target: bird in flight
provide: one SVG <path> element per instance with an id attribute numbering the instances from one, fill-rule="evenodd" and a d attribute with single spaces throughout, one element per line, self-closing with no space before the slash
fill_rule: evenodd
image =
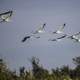
<path id="1" fill-rule="evenodd" d="M 49 41 L 60 41 L 64 38 L 68 36 L 65 34 L 63 36 L 53 39 L 49 39 Z"/>
<path id="2" fill-rule="evenodd" d="M 25 36 L 22 40 L 22 42 L 24 42 L 29 39 L 33 37 L 37 38 L 37 39 L 41 37 L 39 36 L 37 36 L 37 37 L 33 35 L 29 35 Z"/>
<path id="3" fill-rule="evenodd" d="M 80 34 L 80 32 L 78 32 L 70 36 L 67 37 L 69 38 L 76 41 L 76 42 L 80 42 L 80 38 L 78 37 Z"/>
<path id="4" fill-rule="evenodd" d="M 28 35 L 23 38 L 22 41 L 23 42 L 24 42 L 29 39 L 33 37 L 38 39 L 39 38 L 41 37 L 39 36 L 34 36 L 38 33 L 42 33 L 44 31 L 44 27 L 47 25 L 45 23 L 34 32 L 32 32 L 32 35 Z"/>
<path id="5" fill-rule="evenodd" d="M 13 11 L 8 11 L 0 14 L 0 19 L 1 21 L 0 22 L 9 22 L 11 17 L 13 13 Z"/>
<path id="6" fill-rule="evenodd" d="M 80 42 L 80 38 L 79 38 L 75 40 L 77 41 L 75 42 Z"/>
<path id="7" fill-rule="evenodd" d="M 34 34 L 43 33 L 45 30 L 44 29 L 46 25 L 46 23 L 45 23 L 34 32 L 32 33 Z"/>
<path id="8" fill-rule="evenodd" d="M 57 28 L 59 29 L 51 33 L 55 34 L 59 34 L 63 33 L 63 31 L 66 25 L 66 23 L 65 22 L 62 26 L 61 24 L 59 28 Z"/>
<path id="9" fill-rule="evenodd" d="M 80 38 L 75 38 L 73 39 L 77 42 L 80 42 Z"/>

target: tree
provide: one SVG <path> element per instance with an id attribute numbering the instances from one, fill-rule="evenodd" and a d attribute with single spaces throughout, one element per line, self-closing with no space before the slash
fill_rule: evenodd
<path id="1" fill-rule="evenodd" d="M 75 64 L 77 64 L 75 65 L 80 66 L 80 56 L 73 58 L 74 65 Z"/>
<path id="2" fill-rule="evenodd" d="M 48 70 L 44 69 L 43 67 L 39 65 L 39 59 L 35 57 L 32 57 L 31 61 L 32 67 L 33 76 L 37 79 L 39 80 L 43 80 L 46 76 L 48 74 Z"/>
<path id="3" fill-rule="evenodd" d="M 74 76 L 79 78 L 80 80 L 80 56 L 73 58 L 73 61 L 76 66 L 74 70 L 75 75 Z"/>
<path id="4" fill-rule="evenodd" d="M 61 69 L 60 67 L 61 74 L 64 75 L 69 75 L 70 73 L 70 71 L 69 66 L 65 66 L 65 64 Z"/>

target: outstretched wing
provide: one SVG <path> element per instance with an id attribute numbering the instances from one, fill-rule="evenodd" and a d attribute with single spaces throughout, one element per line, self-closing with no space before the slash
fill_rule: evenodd
<path id="1" fill-rule="evenodd" d="M 35 32 L 32 33 L 34 34 L 41 33 L 44 29 L 46 25 L 46 23 L 45 23 L 39 27 Z"/>
<path id="2" fill-rule="evenodd" d="M 66 34 L 62 36 L 56 39 L 61 39 L 66 37 L 67 35 Z"/>
<path id="3" fill-rule="evenodd" d="M 6 11 L 8 12 L 1 13 L 0 16 L 4 15 L 11 14 L 14 12 L 12 11 Z"/>
<path id="4" fill-rule="evenodd" d="M 68 36 L 68 38 L 73 39 L 77 41 L 79 38 L 80 32 L 78 32 L 70 36 Z"/>
<path id="5" fill-rule="evenodd" d="M 80 32 L 78 32 L 73 35 L 77 36 L 80 35 Z"/>
<path id="6" fill-rule="evenodd" d="M 58 29 L 58 31 L 63 31 L 64 27 L 65 29 L 66 24 L 64 23 L 65 24 L 61 25 L 60 26 Z"/>
<path id="7" fill-rule="evenodd" d="M 22 41 L 23 42 L 24 42 L 32 36 L 27 36 L 23 38 Z"/>
<path id="8" fill-rule="evenodd" d="M 63 36 L 53 39 L 48 39 L 51 41 L 61 41 L 61 39 L 65 38 L 67 35 L 65 33 Z"/>
<path id="9" fill-rule="evenodd" d="M 46 24 L 45 23 L 39 27 L 36 31 L 43 30 L 45 28 Z"/>
<path id="10" fill-rule="evenodd" d="M 9 12 L 1 13 L 0 15 L 0 19 L 4 20 L 2 21 L 8 21 L 6 22 L 10 21 L 10 19 L 12 15 L 13 11 L 7 11 Z"/>

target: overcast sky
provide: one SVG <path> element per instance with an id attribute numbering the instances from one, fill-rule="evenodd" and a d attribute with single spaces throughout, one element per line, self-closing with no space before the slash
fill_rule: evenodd
<path id="1" fill-rule="evenodd" d="M 64 30 L 65 33 L 72 34 L 77 32 L 80 31 L 80 0 L 0 0 L 0 13 L 3 12 L 10 10 L 13 10 L 13 15 L 10 22 L 8 23 L 0 23 L 0 56 L 4 58 L 11 69 L 17 69 L 21 66 L 25 66 L 27 68 L 31 67 L 31 65 L 28 59 L 29 58 L 30 58 L 33 56 L 38 57 L 40 60 L 40 64 L 42 64 L 45 68 L 49 69 L 62 66 L 63 65 L 69 65 L 70 67 L 74 67 L 74 65 L 72 62 L 72 58 L 80 55 L 80 43 L 75 43 L 74 41 L 67 39 L 65 39 L 60 42 L 52 42 L 48 41 L 50 35 L 47 33 L 42 34 L 40 39 L 34 39 L 34 38 L 29 41 L 24 42 L 26 43 L 21 43 L 21 40 L 28 34 L 32 31 L 33 31 L 41 25 L 41 24 L 46 23 L 46 29 L 44 29 L 48 32 L 49 31 L 53 31 L 58 28 L 58 25 L 60 25 L 64 23 L 64 22 L 67 24 Z"/>

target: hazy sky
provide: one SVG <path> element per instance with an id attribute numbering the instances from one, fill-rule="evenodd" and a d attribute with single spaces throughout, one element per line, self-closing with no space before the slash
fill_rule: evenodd
<path id="1" fill-rule="evenodd" d="M 64 39 L 63 41 L 59 42 L 49 42 L 48 40 L 50 36 L 48 33 L 42 34 L 40 39 L 32 39 L 29 41 L 24 42 L 26 43 L 21 43 L 21 41 L 26 34 L 28 33 L 28 34 L 32 31 L 36 29 L 37 27 L 46 22 L 46 31 L 54 31 L 54 30 L 59 27 L 57 26 L 63 24 L 64 22 L 67 23 L 67 24 L 64 30 L 65 33 L 69 33 L 72 34 L 77 32 L 80 31 L 80 0 L 0 0 L 0 13 L 3 12 L 10 10 L 14 10 L 12 11 L 14 12 L 10 23 L 1 23 L 0 26 L 0 56 L 4 58 L 11 69 L 17 69 L 21 66 L 24 66 L 28 68 L 32 66 L 31 65 L 29 61 L 28 62 L 28 58 L 30 58 L 33 56 L 35 56 L 39 58 L 40 60 L 40 64 L 42 64 L 45 68 L 49 69 L 54 68 L 58 66 L 59 67 L 63 65 L 69 65 L 70 67 L 74 67 L 73 63 L 72 62 L 72 58 L 80 55 L 80 43 L 75 43 L 75 42 L 68 39 Z"/>

